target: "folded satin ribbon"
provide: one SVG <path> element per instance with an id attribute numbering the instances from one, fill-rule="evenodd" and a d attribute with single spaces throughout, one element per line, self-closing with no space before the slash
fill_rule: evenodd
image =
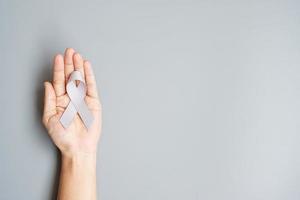
<path id="1" fill-rule="evenodd" d="M 70 77 L 66 86 L 67 93 L 70 99 L 70 101 L 66 109 L 60 119 L 60 121 L 64 128 L 68 128 L 78 111 L 78 113 L 80 117 L 87 129 L 90 127 L 94 119 L 92 114 L 85 102 L 86 90 L 86 86 L 85 81 L 79 71 L 73 71 L 70 76 Z M 79 82 L 78 86 L 76 86 L 76 81 L 80 81 Z"/>

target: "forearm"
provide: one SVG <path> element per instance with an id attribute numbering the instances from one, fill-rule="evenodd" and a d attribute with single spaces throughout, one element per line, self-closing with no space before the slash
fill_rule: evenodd
<path id="1" fill-rule="evenodd" d="M 96 154 L 77 154 L 75 155 L 62 155 L 61 172 L 60 177 L 60 181 L 58 195 L 58 200 L 96 200 Z"/>

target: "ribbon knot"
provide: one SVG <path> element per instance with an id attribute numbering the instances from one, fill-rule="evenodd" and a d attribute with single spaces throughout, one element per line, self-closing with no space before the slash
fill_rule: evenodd
<path id="1" fill-rule="evenodd" d="M 90 127 L 94 119 L 92 114 L 88 107 L 87 106 L 84 99 L 86 95 L 86 86 L 85 81 L 79 71 L 73 71 L 71 74 L 66 87 L 67 93 L 70 99 L 70 101 L 66 109 L 60 119 L 60 121 L 64 128 L 68 128 L 78 111 L 78 113 L 80 117 L 87 129 Z M 79 83 L 76 87 L 76 81 L 79 81 Z"/>

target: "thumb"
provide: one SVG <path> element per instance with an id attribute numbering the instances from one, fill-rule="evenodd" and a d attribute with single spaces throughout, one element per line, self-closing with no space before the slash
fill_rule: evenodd
<path id="1" fill-rule="evenodd" d="M 56 96 L 55 91 L 51 83 L 49 82 L 44 82 L 45 94 L 44 100 L 44 104 L 43 121 L 44 125 L 47 125 L 48 123 L 49 118 L 56 114 Z"/>

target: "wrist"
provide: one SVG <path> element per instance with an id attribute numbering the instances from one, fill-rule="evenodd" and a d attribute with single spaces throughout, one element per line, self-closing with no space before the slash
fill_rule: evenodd
<path id="1" fill-rule="evenodd" d="M 62 161 L 63 161 L 79 163 L 82 162 L 96 162 L 97 154 L 95 153 L 78 152 L 63 152 L 61 153 Z"/>
<path id="2" fill-rule="evenodd" d="M 65 152 L 61 154 L 62 156 L 62 164 L 68 166 L 84 166 L 91 167 L 96 166 L 96 157 L 97 157 L 96 153 L 91 153 L 79 152 L 73 153 L 75 152 L 70 153 L 70 152 L 67 153 Z"/>
<path id="3" fill-rule="evenodd" d="M 74 159 L 87 158 L 91 158 L 96 157 L 97 151 L 97 146 L 95 145 L 90 145 L 86 146 L 83 148 L 81 148 L 76 145 L 69 145 L 66 147 L 59 148 L 60 151 L 63 158 Z"/>

